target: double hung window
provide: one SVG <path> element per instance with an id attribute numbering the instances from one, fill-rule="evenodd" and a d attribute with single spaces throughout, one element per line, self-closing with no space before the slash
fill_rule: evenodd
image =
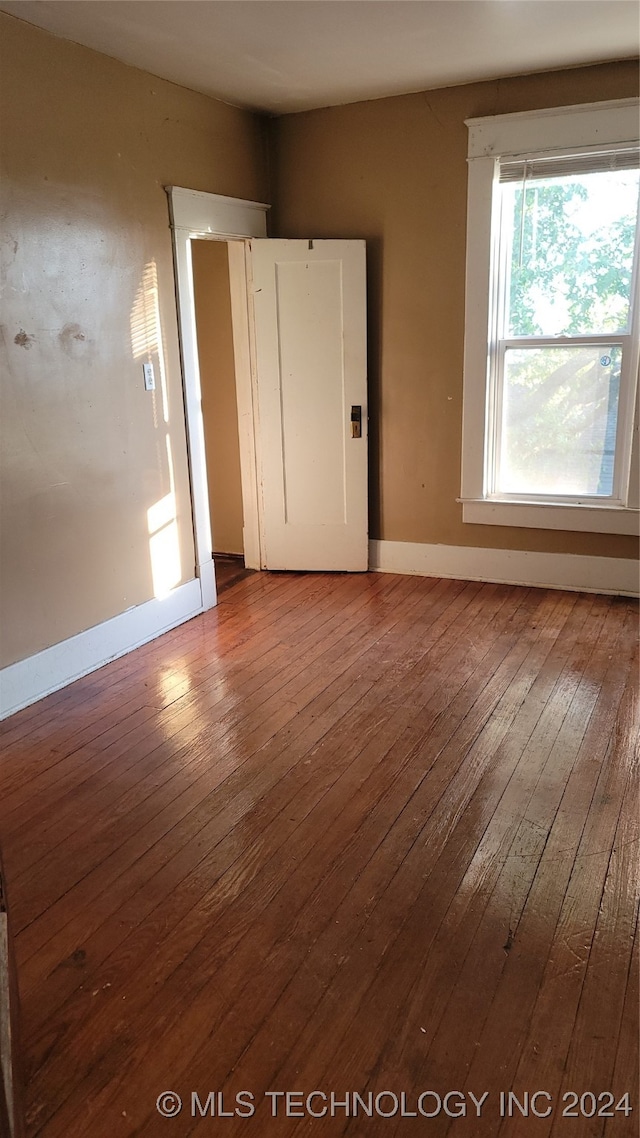
<path id="1" fill-rule="evenodd" d="M 640 156 L 637 139 L 637 103 L 630 101 L 527 115 L 512 115 L 470 122 L 470 160 L 462 502 L 465 521 L 611 532 L 636 532 L 634 425 L 638 362 L 638 207 Z"/>

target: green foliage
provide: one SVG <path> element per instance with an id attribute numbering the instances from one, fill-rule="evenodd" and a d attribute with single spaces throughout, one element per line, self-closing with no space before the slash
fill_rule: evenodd
<path id="1" fill-rule="evenodd" d="M 584 181 L 558 180 L 554 182 L 529 183 L 524 189 L 524 217 L 522 186 L 514 194 L 513 237 L 510 289 L 511 335 L 546 335 L 551 331 L 540 324 L 540 298 L 567 308 L 562 328 L 554 328 L 551 334 L 572 334 L 619 331 L 626 321 L 630 291 L 636 217 L 631 213 L 587 234 L 574 221 L 577 205 L 588 200 L 589 194 Z"/>

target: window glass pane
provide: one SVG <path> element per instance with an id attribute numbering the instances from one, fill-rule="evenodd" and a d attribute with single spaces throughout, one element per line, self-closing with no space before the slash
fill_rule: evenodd
<path id="1" fill-rule="evenodd" d="M 504 197 L 504 222 L 511 276 L 506 289 L 506 336 L 623 333 L 628 325 L 635 230 L 638 210 L 639 170 L 620 170 L 561 176 L 502 185 Z"/>
<path id="2" fill-rule="evenodd" d="M 581 346 L 508 349 L 505 353 L 501 438 L 497 491 L 506 493 L 611 496 L 613 492 L 613 473 L 621 358 L 621 346 Z"/>

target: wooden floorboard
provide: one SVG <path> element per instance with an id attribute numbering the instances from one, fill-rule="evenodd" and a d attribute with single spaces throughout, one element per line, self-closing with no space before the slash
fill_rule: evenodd
<path id="1" fill-rule="evenodd" d="M 217 597 L 220 598 L 223 593 L 237 582 L 244 579 L 255 571 L 247 568 L 246 570 L 243 556 L 213 553 L 214 559 Z"/>
<path id="2" fill-rule="evenodd" d="M 29 1138 L 106 1138 L 112 1135 L 338 1135 L 593 1136 L 625 1138 L 638 1134 L 638 1017 L 637 604 L 618 598 L 389 575 L 238 573 L 231 567 L 217 608 L 0 724 L 0 827 L 18 966 Z M 339 1106 L 322 1118 L 293 1102 L 273 1119 L 268 1091 L 360 1093 L 358 1116 Z M 500 1092 L 512 1090 L 523 1103 L 528 1092 L 547 1091 L 553 1108 L 546 1117 L 501 1114 Z M 192 1116 L 190 1092 L 222 1092 L 225 1118 Z M 185 1100 L 179 1118 L 161 1119 L 155 1099 L 169 1089 Z M 253 1092 L 255 1116 L 233 1116 L 235 1093 Z M 579 1117 L 562 1117 L 563 1097 L 577 1091 Z M 410 1117 L 420 1093 L 430 1091 L 423 1104 L 433 1117 Z M 479 1118 L 471 1097 L 487 1093 Z"/>

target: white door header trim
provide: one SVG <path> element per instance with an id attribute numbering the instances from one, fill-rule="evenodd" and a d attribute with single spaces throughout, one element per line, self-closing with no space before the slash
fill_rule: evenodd
<path id="1" fill-rule="evenodd" d="M 266 236 L 266 213 L 271 207 L 267 204 L 178 187 L 168 186 L 166 190 L 169 199 L 171 226 L 173 230 L 185 230 L 193 237 L 213 235 L 226 239 L 235 237 L 246 238 Z"/>

